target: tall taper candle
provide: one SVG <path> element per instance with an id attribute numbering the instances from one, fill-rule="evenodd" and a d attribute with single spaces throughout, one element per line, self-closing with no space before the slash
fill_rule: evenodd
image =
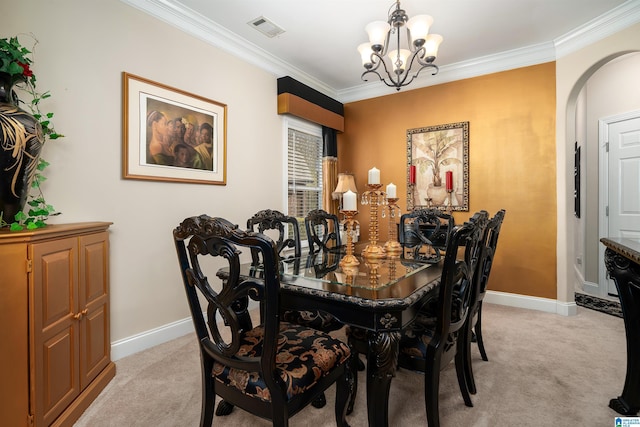
<path id="1" fill-rule="evenodd" d="M 453 184 L 452 175 L 452 171 L 446 171 L 446 190 L 449 191 L 453 191 Z"/>

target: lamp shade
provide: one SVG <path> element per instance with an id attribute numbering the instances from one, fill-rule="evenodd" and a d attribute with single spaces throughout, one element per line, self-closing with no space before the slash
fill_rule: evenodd
<path id="1" fill-rule="evenodd" d="M 399 50 L 392 50 L 388 56 L 391 60 L 393 65 L 393 69 L 396 74 L 401 74 L 405 69 L 407 65 L 407 61 L 411 53 L 408 49 L 401 49 Z"/>
<path id="2" fill-rule="evenodd" d="M 363 66 L 367 67 L 367 65 L 371 65 L 372 63 L 371 55 L 373 51 L 372 51 L 370 43 L 362 43 L 357 48 L 361 56 L 361 58 Z"/>
<path id="3" fill-rule="evenodd" d="M 407 24 L 406 24 L 411 36 L 414 45 L 419 46 L 423 44 L 427 37 L 430 28 L 433 22 L 433 18 L 429 15 L 416 15 L 408 20 Z"/>
<path id="4" fill-rule="evenodd" d="M 378 52 L 381 51 L 383 46 L 384 46 L 387 35 L 390 29 L 390 25 L 386 22 L 382 21 L 374 21 L 367 25 L 365 29 L 369 37 L 369 41 L 373 50 Z"/>
<path id="5" fill-rule="evenodd" d="M 436 34 L 428 34 L 424 47 L 425 49 L 425 58 L 431 63 L 437 56 L 438 49 L 440 44 L 443 40 L 443 36 Z"/>
<path id="6" fill-rule="evenodd" d="M 357 189 L 355 184 L 355 180 L 353 174 L 347 173 L 338 173 L 338 182 L 336 187 L 332 195 L 333 199 L 339 199 L 341 195 L 349 190 L 357 194 Z"/>

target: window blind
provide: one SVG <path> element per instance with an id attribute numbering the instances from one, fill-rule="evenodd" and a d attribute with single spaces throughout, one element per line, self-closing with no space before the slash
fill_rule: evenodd
<path id="1" fill-rule="evenodd" d="M 321 208 L 322 198 L 322 139 L 320 135 L 316 135 L 289 127 L 288 132 L 288 214 L 295 217 L 298 221 L 302 241 L 306 241 L 306 233 L 304 225 L 304 218 L 310 210 Z"/>

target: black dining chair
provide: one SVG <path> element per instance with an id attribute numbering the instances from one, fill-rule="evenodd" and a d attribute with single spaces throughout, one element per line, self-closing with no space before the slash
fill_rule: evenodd
<path id="1" fill-rule="evenodd" d="M 288 249 L 293 249 L 292 257 L 298 258 L 302 255 L 299 226 L 297 219 L 292 216 L 286 215 L 277 210 L 267 209 L 259 211 L 247 220 L 247 230 L 268 234 L 270 230 L 278 232 L 274 239 L 279 257 L 284 257 L 283 252 Z"/>
<path id="2" fill-rule="evenodd" d="M 482 332 L 482 306 L 483 300 L 486 294 L 489 277 L 492 267 L 501 228 L 506 213 L 505 209 L 501 209 L 489 220 L 482 238 L 483 249 L 481 259 L 477 265 L 475 292 L 472 308 L 469 315 L 470 323 L 469 321 L 470 334 L 474 337 L 483 360 L 488 362 L 488 358 L 485 350 Z M 471 394 L 475 394 L 477 391 L 473 374 L 471 359 L 470 340 L 467 344 L 464 352 L 465 356 L 466 380 Z"/>
<path id="3" fill-rule="evenodd" d="M 289 418 L 304 408 L 332 385 L 336 384 L 335 418 L 338 426 L 347 427 L 346 412 L 350 394 L 349 348 L 346 344 L 324 332 L 280 320 L 279 295 L 280 290 L 279 259 L 275 243 L 266 235 L 241 229 L 224 219 L 203 215 L 185 219 L 173 232 L 184 287 L 195 327 L 200 352 L 202 382 L 201 427 L 212 425 L 216 395 L 230 403 L 260 417 L 271 420 L 274 426 L 287 426 Z M 261 307 L 259 325 L 250 328 L 238 321 L 234 305 L 237 299 L 250 299 L 260 302 Z M 256 268 L 254 276 L 244 277 L 240 275 L 241 254 L 242 248 L 256 253 L 262 261 L 261 268 Z M 214 258 L 225 263 L 229 271 L 228 278 L 220 283 L 211 283 L 209 278 L 217 278 L 216 274 L 206 274 L 203 268 L 209 265 L 205 258 Z M 200 301 L 206 302 L 206 316 Z"/>
<path id="4" fill-rule="evenodd" d="M 424 373 L 424 397 L 428 426 L 433 427 L 439 426 L 439 393 L 440 373 L 451 361 L 455 360 L 457 379 L 466 406 L 473 406 L 471 400 L 465 373 L 463 350 L 466 342 L 470 339 L 467 319 L 472 307 L 474 291 L 474 277 L 482 252 L 482 236 L 488 220 L 488 212 L 482 211 L 475 214 L 469 221 L 454 227 L 449 236 L 445 252 L 439 289 L 437 299 L 430 301 L 431 307 L 427 311 L 435 313 L 435 317 L 419 316 L 412 325 L 401 334 L 398 362 L 399 367 Z M 464 257 L 458 260 L 458 248 L 464 245 Z"/>
<path id="5" fill-rule="evenodd" d="M 300 258 L 302 253 L 299 225 L 296 218 L 273 209 L 266 209 L 259 211 L 247 220 L 247 229 L 251 231 L 257 231 L 261 233 L 267 233 L 271 230 L 277 231 L 275 241 L 278 254 L 284 259 L 284 251 L 293 248 L 293 254 L 289 254 L 289 258 Z M 282 315 L 283 320 L 328 332 L 337 330 L 345 326 L 333 316 L 321 310 L 286 310 Z M 313 407 L 320 408 L 326 404 L 326 397 L 322 393 L 313 403 Z M 226 402 L 219 406 L 217 414 L 222 415 L 229 413 L 230 409 Z M 260 262 L 253 253 L 253 262 Z"/>
<path id="6" fill-rule="evenodd" d="M 337 216 L 321 209 L 316 209 L 308 212 L 304 219 L 309 248 L 309 253 L 315 253 L 319 251 L 338 251 L 342 250 L 342 245 L 340 235 L 340 223 Z"/>
<path id="7" fill-rule="evenodd" d="M 449 234 L 454 227 L 455 223 L 453 216 L 436 208 L 421 208 L 404 214 L 400 216 L 399 235 L 398 239 L 402 249 L 401 257 L 420 262 L 439 263 L 442 257 L 442 253 L 446 248 Z"/>

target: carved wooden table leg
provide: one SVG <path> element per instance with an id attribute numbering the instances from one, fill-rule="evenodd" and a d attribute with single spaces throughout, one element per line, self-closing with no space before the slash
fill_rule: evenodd
<path id="1" fill-rule="evenodd" d="M 607 247 L 605 254 L 605 264 L 617 287 L 621 303 L 625 327 L 627 346 L 627 367 L 624 387 L 621 395 L 611 400 L 608 406 L 620 414 L 634 417 L 640 409 L 640 265 L 627 257 L 623 256 Z"/>
<path id="2" fill-rule="evenodd" d="M 388 426 L 388 405 L 390 386 L 392 378 L 395 374 L 397 368 L 400 334 L 399 332 L 379 332 L 370 334 L 369 347 L 367 354 L 367 405 L 369 426 Z"/>

